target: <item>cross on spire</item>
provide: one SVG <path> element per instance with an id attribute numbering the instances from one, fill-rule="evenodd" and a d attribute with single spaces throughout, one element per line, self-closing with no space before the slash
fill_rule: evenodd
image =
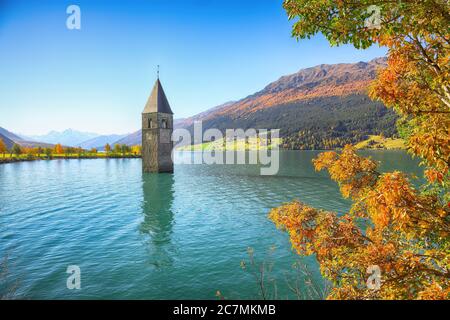
<path id="1" fill-rule="evenodd" d="M 157 77 L 159 80 L 159 71 L 160 67 L 161 66 L 157 65 Z"/>

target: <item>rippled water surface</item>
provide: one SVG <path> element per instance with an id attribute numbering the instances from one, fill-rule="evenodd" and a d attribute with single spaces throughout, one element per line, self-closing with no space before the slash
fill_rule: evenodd
<path id="1" fill-rule="evenodd" d="M 314 206 L 341 212 L 348 208 L 349 203 L 341 198 L 336 185 L 324 174 L 314 172 L 310 161 L 318 152 L 304 151 L 285 151 L 281 153 L 279 174 L 275 176 L 261 176 L 257 165 L 176 165 L 174 174 L 141 174 L 141 159 L 54 160 L 0 165 L 0 259 L 7 257 L 9 273 L 2 286 L 16 284 L 18 297 L 34 299 L 71 298 L 174 299 L 214 299 L 218 290 L 227 298 L 258 298 L 258 291 L 253 275 L 241 269 L 240 262 L 247 258 L 247 247 L 254 247 L 256 261 L 274 261 L 269 283 L 276 285 L 277 298 L 291 297 L 285 280 L 292 273 L 292 263 L 297 260 L 286 235 L 276 229 L 266 216 L 271 208 L 294 199 L 299 199 Z M 402 152 L 376 151 L 369 153 L 376 159 L 382 161 L 382 170 L 400 169 L 418 174 L 417 163 Z M 68 265 L 78 265 L 81 269 L 81 290 L 69 290 L 66 286 L 66 270 Z M 302 259 L 315 273 L 315 277 L 320 281 L 314 259 Z M 179 153 L 177 157 L 185 157 L 187 153 Z"/>

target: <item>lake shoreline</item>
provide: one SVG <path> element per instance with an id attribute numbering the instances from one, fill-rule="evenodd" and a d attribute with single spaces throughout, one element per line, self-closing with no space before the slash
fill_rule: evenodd
<path id="1" fill-rule="evenodd" d="M 23 162 L 41 161 L 62 160 L 81 160 L 104 159 L 138 159 L 143 157 L 140 155 L 128 155 L 120 156 L 116 155 L 108 156 L 73 156 L 53 156 L 50 158 L 44 158 L 40 157 L 32 156 L 32 158 L 18 158 L 16 157 L 0 158 L 0 165 L 5 164 Z M 294 149 L 281 149 L 280 147 L 279 151 L 317 151 L 321 152 L 334 151 L 342 151 L 342 148 L 328 149 L 304 149 L 300 150 Z M 386 150 L 395 151 L 405 151 L 405 149 L 399 148 L 392 149 L 382 148 L 358 148 L 358 151 L 388 151 Z M 198 152 L 209 151 L 207 150 L 181 150 L 179 149 L 175 152 Z M 247 152 L 252 151 L 259 151 L 257 150 L 216 150 L 226 152 L 233 151 L 243 151 Z"/>
<path id="2" fill-rule="evenodd" d="M 63 160 L 82 160 L 105 159 L 134 159 L 141 158 L 141 156 L 139 155 L 127 155 L 125 156 L 107 156 L 109 157 L 103 156 L 80 156 L 82 157 L 74 156 L 60 157 L 42 158 L 38 157 L 28 158 L 0 158 L 0 165 L 3 164 L 22 162 L 42 161 Z"/>

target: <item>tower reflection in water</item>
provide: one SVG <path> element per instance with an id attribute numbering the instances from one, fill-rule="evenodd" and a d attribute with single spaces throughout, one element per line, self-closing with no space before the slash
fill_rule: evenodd
<path id="1" fill-rule="evenodd" d="M 174 215 L 172 211 L 172 207 L 174 196 L 174 189 L 173 191 L 174 179 L 173 174 L 165 173 L 144 173 L 142 177 L 143 181 L 143 201 L 142 206 L 144 219 L 140 226 L 141 233 L 150 235 L 147 241 L 150 261 L 155 267 L 164 267 L 172 264 L 172 258 L 174 254 L 174 247 L 171 241 L 172 230 Z"/>

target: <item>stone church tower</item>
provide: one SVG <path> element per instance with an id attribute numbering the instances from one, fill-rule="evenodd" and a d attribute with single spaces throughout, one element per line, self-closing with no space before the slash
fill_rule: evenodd
<path id="1" fill-rule="evenodd" d="M 173 114 L 161 84 L 158 77 L 155 83 L 150 96 L 146 104 L 142 114 L 142 156 L 143 172 L 173 172 L 173 162 L 171 156 L 173 145 L 171 138 L 173 130 Z"/>

